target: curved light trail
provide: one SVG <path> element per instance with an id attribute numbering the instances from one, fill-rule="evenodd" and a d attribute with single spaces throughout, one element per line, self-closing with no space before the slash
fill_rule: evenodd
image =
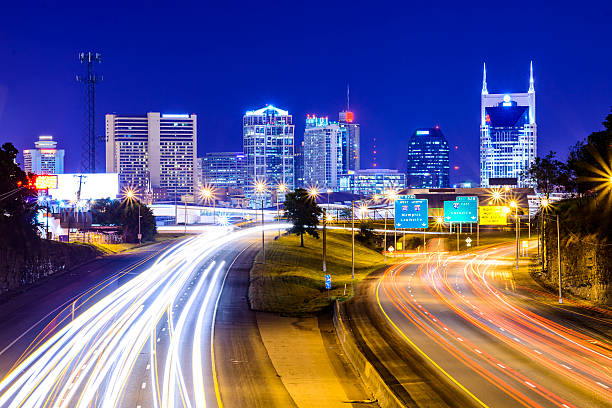
<path id="1" fill-rule="evenodd" d="M 127 398 L 135 398 L 127 391 L 138 379 L 147 378 L 139 387 L 153 407 L 200 407 L 220 405 L 212 379 L 211 350 L 211 332 L 217 305 L 217 294 L 221 289 L 227 269 L 226 261 L 214 261 L 215 253 L 242 239 L 259 236 L 262 226 L 234 232 L 222 227 L 179 243 L 167 250 L 147 269 L 100 299 L 89 293 L 82 296 L 78 313 L 71 322 L 71 307 L 65 308 L 32 344 L 0 383 L 0 407 L 125 407 Z M 143 376 L 134 369 L 144 359 L 149 372 Z M 265 225 L 265 229 L 279 229 L 279 224 Z M 169 335 L 162 339 L 162 333 Z"/>
<path id="2" fill-rule="evenodd" d="M 384 315 L 400 334 L 442 373 L 471 396 L 477 406 L 503 406 L 510 405 L 535 407 L 546 406 L 568 407 L 585 406 L 612 406 L 612 345 L 601 338 L 594 338 L 569 326 L 562 320 L 547 317 L 545 305 L 529 302 L 527 297 L 517 294 L 512 273 L 513 245 L 506 245 L 465 255 L 451 256 L 441 253 L 431 254 L 425 259 L 420 256 L 388 268 L 378 283 L 376 294 L 379 306 Z M 606 318 L 593 317 L 610 328 L 609 311 L 598 309 Z M 572 309 L 569 313 L 590 316 Z"/>

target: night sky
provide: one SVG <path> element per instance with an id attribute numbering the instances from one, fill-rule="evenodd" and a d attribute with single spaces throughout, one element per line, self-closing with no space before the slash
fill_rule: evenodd
<path id="1" fill-rule="evenodd" d="M 98 71 L 105 77 L 97 93 L 97 130 L 104 135 L 104 113 L 141 114 L 151 111 L 198 114 L 198 152 L 242 150 L 241 119 L 246 110 L 274 104 L 293 113 L 297 139 L 302 139 L 305 114 L 314 113 L 335 119 L 346 104 L 346 85 L 350 82 L 351 108 L 361 126 L 362 169 L 372 165 L 372 138 L 377 138 L 377 167 L 405 169 L 407 139 L 416 127 L 440 126 L 452 146 L 459 146 L 451 158 L 451 181 L 478 179 L 478 159 L 480 96 L 483 60 L 487 63 L 489 92 L 527 92 L 530 59 L 534 61 L 537 117 L 540 155 L 554 149 L 564 157 L 569 146 L 600 127 L 612 104 L 612 1 L 530 2 L 508 0 L 479 2 L 342 2 L 254 2 L 250 3 L 204 2 L 29 2 L 27 7 L 2 5 L 0 16 L 0 144 L 11 140 L 19 150 L 31 147 L 39 134 L 52 134 L 66 150 L 66 172 L 80 169 L 84 93 L 74 77 L 79 72 L 78 51 L 97 51 L 104 57 Z M 98 171 L 104 171 L 103 143 L 99 145 Z"/>

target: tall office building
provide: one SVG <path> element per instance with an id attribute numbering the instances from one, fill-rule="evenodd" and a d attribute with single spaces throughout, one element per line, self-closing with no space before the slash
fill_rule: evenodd
<path id="1" fill-rule="evenodd" d="M 446 139 L 437 125 L 435 128 L 420 128 L 415 131 L 409 140 L 408 145 L 407 168 L 407 186 L 413 188 L 446 188 L 450 186 L 449 177 L 449 158 L 450 150 Z"/>
<path id="2" fill-rule="evenodd" d="M 300 143 L 295 145 L 294 160 L 295 187 L 300 188 L 305 186 L 304 177 L 304 143 L 303 141 Z"/>
<path id="3" fill-rule="evenodd" d="M 244 187 L 245 157 L 242 152 L 210 152 L 201 158 L 202 168 L 202 173 L 201 178 L 203 186 L 212 186 L 218 188 L 236 189 Z"/>
<path id="4" fill-rule="evenodd" d="M 120 188 L 135 188 L 142 194 L 158 189 L 166 190 L 167 199 L 179 199 L 185 195 L 194 195 L 197 181 L 197 165 L 196 161 L 197 141 L 197 119 L 195 114 L 161 114 L 157 112 L 150 112 L 145 115 L 122 115 L 110 114 L 106 115 L 106 172 L 119 173 Z"/>
<path id="5" fill-rule="evenodd" d="M 522 172 L 532 165 L 537 154 L 537 128 L 535 114 L 535 95 L 533 69 L 532 63 L 530 69 L 529 89 L 527 93 L 488 94 L 486 78 L 486 67 L 483 68 L 483 83 L 481 95 L 480 157 L 480 179 L 481 187 L 487 187 L 500 184 L 515 184 L 519 187 L 529 187 L 529 182 L 522 176 Z"/>
<path id="6" fill-rule="evenodd" d="M 287 110 L 283 110 L 270 105 L 254 111 L 247 111 L 243 118 L 243 148 L 246 162 L 245 169 L 245 197 L 252 201 L 251 206 L 255 207 L 259 205 L 255 199 L 264 198 L 266 206 L 271 204 L 271 198 L 270 189 L 274 189 L 280 184 L 284 184 L 289 190 L 293 190 L 295 186 L 294 167 L 294 126 L 292 117 Z M 265 182 L 269 190 L 263 195 L 256 194 L 254 184 L 259 181 Z"/>
<path id="7" fill-rule="evenodd" d="M 23 149 L 24 161 L 24 169 L 27 174 L 29 172 L 37 174 L 60 174 L 64 173 L 64 159 L 65 151 L 62 149 L 57 149 L 57 142 L 53 140 L 53 137 L 48 135 L 40 135 L 38 141 L 35 142 L 35 149 Z"/>
<path id="8" fill-rule="evenodd" d="M 354 113 L 347 110 L 339 113 L 339 120 L 340 126 L 346 128 L 346 136 L 343 142 L 342 148 L 343 164 L 343 172 L 345 175 L 349 171 L 356 171 L 360 169 L 360 125 L 354 122 Z"/>
<path id="9" fill-rule="evenodd" d="M 305 185 L 328 189 L 338 189 L 339 175 L 343 174 L 343 145 L 346 141 L 346 137 L 347 129 L 336 122 L 330 122 L 327 117 L 318 117 L 315 115 L 307 115 L 304 136 L 304 179 Z"/>

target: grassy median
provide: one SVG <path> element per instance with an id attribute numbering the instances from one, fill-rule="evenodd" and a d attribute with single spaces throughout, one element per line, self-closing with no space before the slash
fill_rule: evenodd
<path id="1" fill-rule="evenodd" d="M 311 315 L 320 311 L 336 299 L 345 299 L 352 296 L 351 261 L 351 233 L 344 231 L 327 231 L 327 272 L 322 272 L 322 238 L 316 239 L 309 236 L 304 237 L 305 248 L 300 247 L 299 235 L 284 235 L 275 241 L 266 242 L 266 265 L 262 264 L 261 250 L 257 256 L 250 273 L 249 300 L 252 309 L 262 311 L 277 312 L 287 315 Z M 384 266 L 382 255 L 355 240 L 355 282 L 360 280 L 373 271 Z M 332 288 L 329 292 L 329 298 L 324 282 L 324 273 L 330 274 L 332 279 Z"/>

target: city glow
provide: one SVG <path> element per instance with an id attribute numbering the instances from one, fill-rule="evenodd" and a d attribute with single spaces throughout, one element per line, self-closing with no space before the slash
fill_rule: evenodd
<path id="1" fill-rule="evenodd" d="M 318 198 L 319 194 L 319 192 L 317 188 L 313 186 L 308 189 L 308 194 L 310 198 L 314 199 Z"/>
<path id="2" fill-rule="evenodd" d="M 510 207 L 515 208 L 517 207 L 517 202 L 515 201 L 511 201 L 510 203 Z"/>
<path id="3" fill-rule="evenodd" d="M 205 203 L 210 203 L 210 202 L 215 200 L 215 194 L 216 192 L 214 186 L 209 185 L 205 185 L 202 189 L 201 188 L 200 195 L 202 199 Z"/>
<path id="4" fill-rule="evenodd" d="M 546 207 L 549 205 L 549 200 L 545 198 L 541 200 L 541 206 L 545 208 Z"/>
<path id="5" fill-rule="evenodd" d="M 439 224 L 443 224 L 443 222 L 444 222 L 442 217 L 436 217 L 436 223 Z"/>
<path id="6" fill-rule="evenodd" d="M 287 187 L 284 183 L 280 183 L 277 187 L 277 191 L 282 193 L 283 192 L 287 191 L 288 188 Z"/>
<path id="7" fill-rule="evenodd" d="M 137 190 L 134 188 L 130 186 L 122 188 L 122 202 L 127 202 L 131 204 L 138 199 L 137 194 Z"/>
<path id="8" fill-rule="evenodd" d="M 334 218 L 333 217 L 330 213 L 327 213 L 326 217 L 326 221 L 328 222 L 332 222 Z"/>
<path id="9" fill-rule="evenodd" d="M 397 197 L 397 192 L 394 190 L 388 190 L 387 193 L 387 198 L 390 200 L 395 200 Z"/>
<path id="10" fill-rule="evenodd" d="M 256 192 L 260 194 L 264 193 L 267 189 L 267 185 L 265 181 L 261 180 L 259 180 L 255 182 L 254 187 Z"/>

